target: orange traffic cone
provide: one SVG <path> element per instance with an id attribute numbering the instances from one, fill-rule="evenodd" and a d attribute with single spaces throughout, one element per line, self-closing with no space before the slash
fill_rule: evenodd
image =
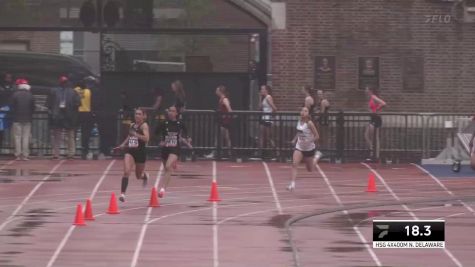
<path id="1" fill-rule="evenodd" d="M 209 199 L 208 200 L 208 201 L 213 202 L 221 201 L 219 197 L 217 188 L 217 184 L 214 180 L 212 183 L 212 186 Z"/>
<path id="2" fill-rule="evenodd" d="M 107 213 L 110 214 L 119 214 L 120 212 L 119 213 L 116 197 L 114 192 L 113 191 L 111 195 L 109 207 Z"/>
<path id="3" fill-rule="evenodd" d="M 366 192 L 377 192 L 375 181 L 375 176 L 373 172 L 370 172 L 368 176 L 368 184 Z"/>
<path id="4" fill-rule="evenodd" d="M 150 200 L 149 207 L 157 207 L 161 206 L 159 204 L 157 191 L 156 187 L 153 187 L 152 189 L 151 196 Z"/>
<path id="5" fill-rule="evenodd" d="M 86 205 L 85 216 L 84 214 L 85 220 L 95 220 L 94 216 L 93 216 L 91 200 L 89 199 L 88 198 Z"/>
<path id="6" fill-rule="evenodd" d="M 73 224 L 73 225 L 80 226 L 84 226 L 86 225 L 84 219 L 83 215 L 82 206 L 81 204 L 78 204 L 77 207 L 75 220 Z"/>

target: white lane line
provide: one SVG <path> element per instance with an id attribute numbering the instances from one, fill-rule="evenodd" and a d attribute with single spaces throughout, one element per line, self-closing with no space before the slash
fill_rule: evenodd
<path id="1" fill-rule="evenodd" d="M 43 178 L 30 192 L 23 200 L 20 204 L 14 211 L 0 226 L 0 231 L 2 231 L 5 227 L 18 213 L 29 200 L 36 192 L 51 176 L 64 161 L 65 160 L 63 160 L 53 167 L 53 168 L 48 174 L 48 175 Z"/>
<path id="2" fill-rule="evenodd" d="M 411 165 L 415 166 L 430 177 L 444 189 L 449 195 L 454 196 L 456 195 L 451 191 L 438 179 L 428 171 L 420 165 L 411 163 Z M 475 210 L 463 201 L 461 200 L 458 202 L 460 203 L 468 210 L 473 213 Z"/>
<path id="3" fill-rule="evenodd" d="M 218 222 L 218 224 L 223 224 L 229 221 L 242 217 L 246 217 L 252 215 L 260 214 L 269 212 L 276 211 L 276 208 L 272 208 L 272 209 L 261 210 L 252 212 L 244 213 L 235 216 L 229 217 L 228 217 Z M 286 207 L 286 209 L 290 209 L 306 207 L 313 207 L 316 205 L 312 204 L 310 205 L 308 204 L 305 205 L 291 206 Z"/>
<path id="4" fill-rule="evenodd" d="M 47 265 L 47 267 L 52 267 L 55 262 L 64 247 L 69 239 L 73 232 L 76 227 L 75 225 L 70 226 L 70 227 L 52 256 Z M 103 174 L 97 183 L 92 192 L 90 196 L 90 200 L 92 201 L 99 187 L 107 175 L 109 171 L 115 162 L 117 160 L 114 160 L 110 162 L 110 163 L 107 167 L 103 173 Z"/>
<path id="5" fill-rule="evenodd" d="M 467 212 L 463 212 L 461 213 L 457 213 L 441 217 L 434 219 L 435 220 L 442 220 L 446 218 L 455 217 L 461 215 L 465 215 L 466 213 Z"/>
<path id="6" fill-rule="evenodd" d="M 346 216 L 347 214 L 347 218 L 352 225 L 353 230 L 355 231 L 362 243 L 363 244 L 377 266 L 382 266 L 381 262 L 373 250 L 368 244 L 368 242 L 365 238 L 361 232 L 358 227 L 350 216 L 347 210 L 346 209 L 342 211 Z M 315 165 L 315 166 L 324 180 L 330 190 L 332 194 L 332 195 L 338 204 L 343 207 L 344 206 L 341 200 L 331 184 L 328 178 L 318 164 Z"/>
<path id="7" fill-rule="evenodd" d="M 147 223 L 150 219 L 151 214 L 153 209 L 153 207 L 149 207 L 147 210 L 146 216 L 145 217 L 143 226 L 142 226 L 140 234 L 135 250 L 131 264 L 131 267 L 135 267 L 137 264 L 140 253 L 143 243 L 145 235 L 148 225 Z M 163 169 L 163 165 L 162 163 L 156 179 L 154 186 L 156 189 L 162 176 Z"/>
<path id="8" fill-rule="evenodd" d="M 392 195 L 396 200 L 400 201 L 400 199 L 393 191 L 385 181 L 383 177 L 375 170 L 372 167 L 365 163 L 360 163 L 363 165 L 373 172 L 379 180 L 386 188 Z M 447 255 L 458 267 L 462 267 L 463 266 L 459 260 L 446 248 L 443 248 L 443 250 Z M 418 220 L 418 217 L 404 204 L 400 205 L 409 213 L 414 220 Z"/>
<path id="9" fill-rule="evenodd" d="M 264 166 L 269 183 L 271 188 L 275 203 L 277 208 L 278 214 L 281 215 L 283 214 L 283 211 L 278 197 L 270 171 L 267 164 L 264 162 L 262 162 L 263 166 Z"/>
<path id="10" fill-rule="evenodd" d="M 212 217 L 213 215 L 213 267 L 219 267 L 218 248 L 218 231 L 217 216 L 218 218 L 217 209 L 217 202 L 213 202 Z M 213 161 L 213 168 L 212 172 L 213 174 L 212 176 L 213 182 L 217 182 L 217 172 L 216 161 Z"/>

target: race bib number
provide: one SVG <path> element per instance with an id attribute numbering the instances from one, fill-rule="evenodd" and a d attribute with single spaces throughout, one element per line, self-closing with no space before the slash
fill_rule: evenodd
<path id="1" fill-rule="evenodd" d="M 139 146 L 139 142 L 137 137 L 129 137 L 128 143 L 128 147 L 131 148 L 137 148 Z"/>
<path id="2" fill-rule="evenodd" d="M 176 135 L 167 135 L 165 138 L 165 145 L 168 147 L 176 147 L 178 142 L 177 137 Z"/>

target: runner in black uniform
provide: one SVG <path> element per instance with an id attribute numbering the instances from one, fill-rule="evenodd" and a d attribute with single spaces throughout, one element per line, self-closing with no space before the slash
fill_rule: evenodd
<path id="1" fill-rule="evenodd" d="M 121 183 L 121 194 L 119 198 L 121 202 L 125 202 L 125 195 L 128 184 L 128 179 L 134 165 L 135 163 L 135 172 L 137 179 L 142 179 L 144 188 L 146 185 L 149 177 L 147 173 L 144 172 L 146 159 L 146 144 L 149 140 L 149 129 L 148 125 L 145 121 L 146 117 L 144 110 L 140 109 L 135 109 L 135 122 L 131 124 L 128 135 L 120 146 L 114 149 L 125 149 L 124 164 L 124 172 Z"/>
<path id="2" fill-rule="evenodd" d="M 176 162 L 180 154 L 180 142 L 184 142 L 190 147 L 191 138 L 185 139 L 187 136 L 187 131 L 185 125 L 181 121 L 177 119 L 178 115 L 177 109 L 174 105 L 168 109 L 168 116 L 167 120 L 160 125 L 157 129 L 156 134 L 159 138 L 160 142 L 162 162 L 165 168 L 165 172 L 164 179 L 160 181 L 161 185 L 159 185 L 160 189 L 159 194 L 158 194 L 161 199 L 164 196 L 165 190 L 169 183 L 173 169 L 173 165 L 177 163 Z"/>

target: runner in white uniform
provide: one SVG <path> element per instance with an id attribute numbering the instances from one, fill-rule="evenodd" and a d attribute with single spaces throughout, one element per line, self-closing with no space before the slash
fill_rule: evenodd
<path id="1" fill-rule="evenodd" d="M 297 133 L 292 142 L 294 143 L 296 142 L 295 148 L 293 156 L 293 160 L 291 181 L 287 189 L 292 192 L 295 188 L 295 182 L 297 175 L 297 169 L 300 162 L 304 160 L 308 171 L 311 172 L 314 170 L 314 166 L 317 162 L 315 161 L 314 156 L 316 151 L 316 147 L 315 143 L 318 141 L 319 135 L 317 130 L 309 115 L 309 111 L 307 107 L 302 107 L 300 114 L 300 119 L 297 124 Z"/>

